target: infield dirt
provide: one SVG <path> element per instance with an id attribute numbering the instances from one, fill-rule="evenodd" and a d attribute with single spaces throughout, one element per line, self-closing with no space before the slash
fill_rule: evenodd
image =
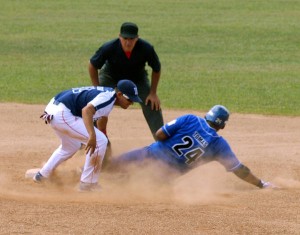
<path id="1" fill-rule="evenodd" d="M 56 183 L 40 185 L 24 177 L 27 169 L 41 167 L 60 142 L 50 127 L 42 122 L 39 118 L 44 109 L 45 105 L 29 105 L 10 103 L 0 103 L 0 133 L 1 137 L 0 160 L 0 234 L 300 234 L 300 117 L 287 117 L 232 114 L 226 128 L 220 132 L 229 142 L 240 160 L 248 166 L 256 175 L 281 187 L 281 190 L 260 190 L 240 180 L 217 163 L 210 163 L 172 181 L 164 180 L 169 176 L 157 170 L 158 165 L 142 169 L 132 169 L 129 176 L 104 171 L 99 178 L 103 189 L 101 193 L 78 193 L 76 189 L 79 178 L 78 170 L 84 162 L 84 154 L 81 150 L 71 159 L 57 168 L 55 175 Z M 115 107 L 109 119 L 108 134 L 112 143 L 114 155 L 138 147 L 150 144 L 153 140 L 140 109 L 123 110 Z M 192 113 L 203 116 L 204 113 L 185 110 L 180 111 L 163 110 L 165 123 L 183 114 Z"/>

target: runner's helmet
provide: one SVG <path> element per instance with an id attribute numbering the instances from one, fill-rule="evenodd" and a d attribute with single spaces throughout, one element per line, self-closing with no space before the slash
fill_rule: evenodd
<path id="1" fill-rule="evenodd" d="M 205 118 L 206 120 L 211 122 L 216 126 L 221 129 L 223 129 L 225 126 L 227 121 L 228 121 L 230 113 L 229 112 L 227 108 L 221 105 L 215 105 L 209 110 L 205 116 Z"/>

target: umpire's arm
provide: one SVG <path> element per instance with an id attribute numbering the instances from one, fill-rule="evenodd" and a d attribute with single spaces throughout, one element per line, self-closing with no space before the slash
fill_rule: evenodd
<path id="1" fill-rule="evenodd" d="M 90 61 L 88 69 L 89 71 L 89 73 L 91 80 L 93 86 L 99 86 L 98 74 L 98 70 Z"/>

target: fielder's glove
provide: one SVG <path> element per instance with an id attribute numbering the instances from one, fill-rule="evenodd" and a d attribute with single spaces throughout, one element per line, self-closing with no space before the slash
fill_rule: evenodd
<path id="1" fill-rule="evenodd" d="M 53 119 L 53 115 L 48 114 L 45 110 L 44 113 L 39 117 L 42 118 L 45 122 L 45 124 L 50 124 L 51 120 Z"/>

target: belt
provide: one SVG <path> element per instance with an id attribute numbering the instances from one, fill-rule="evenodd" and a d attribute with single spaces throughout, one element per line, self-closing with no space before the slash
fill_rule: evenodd
<path id="1" fill-rule="evenodd" d="M 62 107 L 65 109 L 71 110 L 65 105 L 65 104 L 59 101 L 55 100 L 54 99 L 53 104 L 57 106 Z"/>
<path id="2" fill-rule="evenodd" d="M 62 102 L 60 102 L 56 100 L 54 100 L 53 103 L 54 105 L 58 105 Z"/>

